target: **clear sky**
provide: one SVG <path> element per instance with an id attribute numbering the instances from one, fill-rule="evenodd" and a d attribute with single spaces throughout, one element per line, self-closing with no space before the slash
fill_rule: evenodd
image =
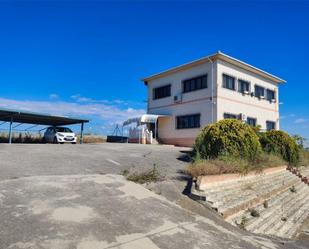
<path id="1" fill-rule="evenodd" d="M 293 134 L 297 133 L 309 138 L 309 61 L 309 2 L 293 1 L 252 2 L 222 1 L 218 2 L 154 1 L 107 2 L 101 1 L 66 1 L 62 2 L 32 1 L 6 2 L 0 1 L 0 106 L 56 114 L 88 117 L 93 120 L 87 129 L 99 133 L 109 133 L 115 124 L 129 117 L 145 112 L 146 89 L 140 79 L 154 73 L 207 55 L 219 50 L 287 80 L 287 84 L 280 87 L 280 97 L 281 125 L 283 129 Z"/>

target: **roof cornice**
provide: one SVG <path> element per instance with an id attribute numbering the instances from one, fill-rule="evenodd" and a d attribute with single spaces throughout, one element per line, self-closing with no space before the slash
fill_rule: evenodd
<path id="1" fill-rule="evenodd" d="M 226 61 L 227 62 L 238 67 L 246 70 L 261 76 L 270 80 L 278 84 L 283 83 L 287 82 L 286 81 L 280 78 L 260 69 L 230 56 L 218 51 L 217 53 L 186 63 L 179 66 L 175 67 L 169 69 L 153 75 L 143 78 L 142 81 L 147 84 L 148 82 L 149 81 L 167 76 L 178 72 L 181 71 L 187 70 L 196 66 L 209 62 L 209 60 L 213 61 L 218 60 Z"/>

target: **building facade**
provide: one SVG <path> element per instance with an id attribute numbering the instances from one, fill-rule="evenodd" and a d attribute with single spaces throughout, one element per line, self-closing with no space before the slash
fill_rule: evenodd
<path id="1" fill-rule="evenodd" d="M 242 121 L 254 126 L 258 125 L 264 130 L 279 129 L 279 84 L 285 81 L 262 70 L 220 52 L 145 78 L 143 80 L 148 89 L 148 105 L 147 110 L 148 114 L 154 114 L 159 116 L 156 126 L 155 136 L 162 143 L 186 146 L 192 146 L 198 133 L 204 126 L 222 119 L 230 118 L 241 119 Z"/>

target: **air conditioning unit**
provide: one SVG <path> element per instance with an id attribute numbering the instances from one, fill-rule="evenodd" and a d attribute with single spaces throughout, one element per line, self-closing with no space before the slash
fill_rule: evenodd
<path id="1" fill-rule="evenodd" d="M 174 96 L 174 102 L 177 103 L 181 102 L 182 100 L 182 94 L 178 94 Z"/>
<path id="2" fill-rule="evenodd" d="M 260 96 L 260 99 L 265 99 L 265 96 Z"/>
<path id="3" fill-rule="evenodd" d="M 249 95 L 249 91 L 244 91 L 243 93 L 247 95 Z"/>
<path id="4" fill-rule="evenodd" d="M 271 101 L 272 103 L 276 103 L 276 99 L 272 99 Z"/>

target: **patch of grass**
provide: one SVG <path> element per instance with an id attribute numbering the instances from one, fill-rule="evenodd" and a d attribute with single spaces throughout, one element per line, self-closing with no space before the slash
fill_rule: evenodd
<path id="1" fill-rule="evenodd" d="M 291 187 L 290 186 L 290 190 L 292 193 L 296 193 L 297 191 L 294 185 Z"/>
<path id="2" fill-rule="evenodd" d="M 231 156 L 221 155 L 216 159 L 212 159 L 204 160 L 197 157 L 194 158 L 193 163 L 186 168 L 185 172 L 193 178 L 198 176 L 236 173 L 243 175 L 245 175 L 252 171 L 258 173 L 262 172 L 265 168 L 281 166 L 287 164 L 284 160 L 277 156 L 270 154 L 262 153 L 252 161 L 248 161 L 248 160 Z"/>
<path id="3" fill-rule="evenodd" d="M 154 163 L 153 169 L 150 170 L 145 172 L 139 173 L 134 173 L 127 175 L 126 179 L 133 182 L 141 184 L 153 182 L 157 182 L 162 180 L 162 177 L 157 169 L 155 164 Z"/>
<path id="4" fill-rule="evenodd" d="M 97 135 L 84 135 L 83 138 L 83 143 L 105 143 L 106 141 L 106 137 Z M 77 143 L 79 143 L 80 139 L 80 135 L 77 135 Z"/>
<path id="5" fill-rule="evenodd" d="M 255 170 L 262 169 L 262 170 L 266 168 L 282 166 L 287 164 L 287 162 L 277 155 L 264 153 L 261 153 L 256 159 L 251 162 L 252 165 Z"/>
<path id="6" fill-rule="evenodd" d="M 263 206 L 265 209 L 269 207 L 268 201 L 266 199 L 263 203 Z"/>
<path id="7" fill-rule="evenodd" d="M 125 169 L 121 171 L 120 174 L 124 176 L 126 176 L 131 172 L 127 169 Z"/>
<path id="8" fill-rule="evenodd" d="M 238 227 L 242 229 L 242 230 L 246 230 L 246 226 L 248 222 L 248 218 L 246 216 L 242 216 L 241 221 L 238 225 Z"/>
<path id="9" fill-rule="evenodd" d="M 238 172 L 237 168 L 226 164 L 226 163 L 220 160 L 216 159 L 212 160 L 202 160 L 195 162 L 187 167 L 185 171 L 186 173 L 187 174 L 194 178 L 195 177 L 203 175 L 212 175 L 221 174 L 234 173 L 238 173 Z"/>
<path id="10" fill-rule="evenodd" d="M 303 150 L 305 149 L 301 150 L 300 155 L 300 161 L 299 165 L 302 166 L 309 167 L 309 151 L 307 150 Z"/>
<path id="11" fill-rule="evenodd" d="M 36 143 L 41 143 L 43 142 L 43 138 L 40 134 L 36 133 L 25 132 L 22 132 L 18 133 L 12 133 L 12 143 L 25 143 L 29 144 Z M 8 143 L 9 136 L 8 133 L 2 132 L 4 133 L 0 133 L 0 143 Z"/>
<path id="12" fill-rule="evenodd" d="M 260 217 L 260 213 L 255 209 L 252 208 L 252 209 L 247 210 L 249 211 L 251 216 L 254 217 Z"/>

